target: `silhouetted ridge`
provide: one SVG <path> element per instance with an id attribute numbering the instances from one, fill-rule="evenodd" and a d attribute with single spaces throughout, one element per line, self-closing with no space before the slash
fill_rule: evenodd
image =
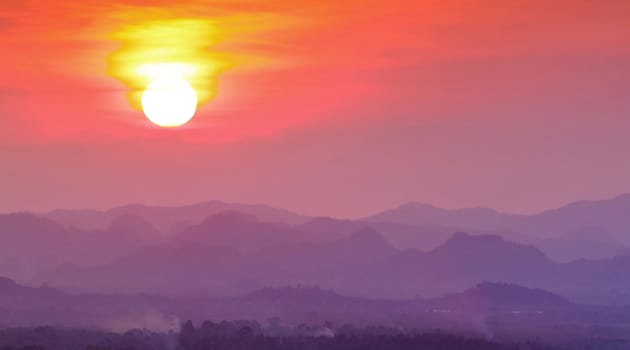
<path id="1" fill-rule="evenodd" d="M 149 222 L 143 218 L 136 215 L 130 214 L 125 214 L 115 218 L 111 223 L 109 229 L 111 231 L 115 231 L 130 232 L 128 231 L 147 233 L 147 232 L 154 233 L 158 232 L 156 228 Z"/>
<path id="2" fill-rule="evenodd" d="M 230 203 L 214 200 L 191 205 L 177 206 L 153 206 L 138 204 L 131 204 L 103 211 L 89 210 L 56 210 L 44 215 L 66 225 L 78 227 L 84 229 L 106 229 L 116 217 L 129 214 L 137 216 L 146 220 L 159 230 L 163 232 L 168 232 L 176 222 L 189 222 L 193 224 L 198 224 L 208 217 L 226 211 L 234 211 L 251 214 L 263 221 L 276 222 L 291 224 L 302 224 L 309 218 L 286 210 L 263 205 L 257 205 Z"/>
<path id="3" fill-rule="evenodd" d="M 0 277 L 0 293 L 4 293 L 8 292 L 13 291 L 19 288 L 19 287 L 14 280 L 4 277 Z"/>
<path id="4" fill-rule="evenodd" d="M 521 216 L 501 213 L 493 209 L 487 208 L 475 208 L 445 209 L 436 207 L 432 205 L 414 202 L 410 202 L 402 205 L 396 208 L 378 213 L 366 219 L 367 221 L 395 222 L 413 225 L 438 224 L 443 225 L 447 225 L 459 227 L 484 228 L 488 229 L 502 227 L 511 220 Z"/>
<path id="5" fill-rule="evenodd" d="M 456 232 L 442 245 L 437 247 L 433 252 L 439 252 L 443 254 L 450 254 L 455 257 L 462 254 L 469 255 L 493 255 L 498 257 L 515 258 L 520 257 L 543 261 L 547 261 L 548 259 L 545 254 L 533 246 L 521 244 L 509 241 L 498 235 L 472 235 L 462 232 Z"/>
<path id="6" fill-rule="evenodd" d="M 6 300 L 3 300 L 4 297 L 13 298 L 18 297 L 21 303 L 38 303 L 42 301 L 49 302 L 54 305 L 55 298 L 66 295 L 66 294 L 58 290 L 45 285 L 41 287 L 30 287 L 18 284 L 12 279 L 5 277 L 0 277 L 0 305 L 5 304 L 6 306 Z"/>
<path id="7" fill-rule="evenodd" d="M 320 233 L 331 233 L 344 234 L 356 230 L 360 223 L 356 222 L 357 221 L 339 219 L 328 217 L 317 217 L 299 226 L 299 227 L 307 231 Z"/>
<path id="8" fill-rule="evenodd" d="M 339 294 L 332 290 L 325 290 L 317 286 L 300 286 L 296 287 L 292 286 L 284 286 L 286 287 L 268 288 L 264 288 L 253 292 L 245 296 L 245 299 L 258 301 L 290 303 L 309 304 L 326 302 L 331 303 L 358 299 L 357 298 L 345 296 Z"/>
<path id="9" fill-rule="evenodd" d="M 232 210 L 228 210 L 209 216 L 203 220 L 202 225 L 211 223 L 212 224 L 218 223 L 231 224 L 236 224 L 242 222 L 250 223 L 259 221 L 255 215 L 245 213 Z"/>
<path id="10" fill-rule="evenodd" d="M 57 231 L 63 231 L 64 229 L 62 225 L 52 220 L 28 213 L 13 213 L 9 214 L 0 214 L 0 231 L 18 231 L 18 230 L 27 231 L 24 233 L 31 233 Z M 17 232 L 10 232 L 15 233 Z"/>
<path id="11" fill-rule="evenodd" d="M 544 290 L 524 287 L 520 285 L 508 283 L 496 283 L 484 282 L 463 292 L 446 296 L 435 300 L 434 303 L 444 306 L 469 308 L 490 307 L 519 308 L 549 308 L 569 306 L 573 304 L 565 298 Z"/>
<path id="12" fill-rule="evenodd" d="M 563 306 L 571 304 L 566 298 L 544 290 L 540 289 L 524 287 L 516 284 L 483 282 L 463 293 L 483 298 L 488 299 L 498 303 L 515 304 L 525 304 L 541 306 Z"/>
<path id="13" fill-rule="evenodd" d="M 341 239 L 329 245 L 327 254 L 331 257 L 344 258 L 339 261 L 345 261 L 345 263 L 358 263 L 376 260 L 389 256 L 398 251 L 377 231 L 369 228 L 364 228 L 355 232 L 346 238 Z M 327 257 L 323 256 L 324 260 Z"/>
<path id="14" fill-rule="evenodd" d="M 455 232 L 441 247 L 458 246 L 465 246 L 470 244 L 477 245 L 499 245 L 509 243 L 502 236 L 496 235 L 473 235 L 463 232 Z"/>
<path id="15" fill-rule="evenodd" d="M 254 216 L 249 214 L 233 211 L 226 211 L 208 217 L 200 224 L 191 226 L 178 233 L 174 238 L 176 240 L 219 246 L 233 247 L 245 252 L 252 252 L 272 245 L 289 242 L 297 238 L 295 230 L 286 224 L 260 221 Z"/>
<path id="16" fill-rule="evenodd" d="M 393 248 L 385 238 L 380 233 L 373 229 L 369 228 L 362 228 L 351 235 L 348 239 L 349 242 L 353 242 L 357 244 L 361 244 L 371 246 L 384 246 Z"/>

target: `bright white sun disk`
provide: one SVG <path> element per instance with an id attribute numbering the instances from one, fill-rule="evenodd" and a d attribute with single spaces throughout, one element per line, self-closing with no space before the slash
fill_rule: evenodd
<path id="1" fill-rule="evenodd" d="M 178 127 L 184 125 L 192 119 L 196 111 L 197 105 L 197 96 L 194 90 L 186 80 L 175 76 L 165 76 L 154 79 L 147 87 L 142 96 L 142 108 L 147 118 L 153 123 L 161 127 Z"/>

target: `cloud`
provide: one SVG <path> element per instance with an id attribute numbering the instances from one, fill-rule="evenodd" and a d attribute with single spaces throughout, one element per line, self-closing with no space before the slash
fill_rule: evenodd
<path id="1" fill-rule="evenodd" d="M 629 54 L 625 13 L 630 5 L 623 1 L 467 1 L 349 1 L 281 0 L 187 1 L 180 4 L 159 0 L 110 1 L 30 0 L 14 4 L 5 2 L 0 6 L 0 43 L 9 55 L 0 56 L 0 86 L 15 93 L 30 91 L 11 98 L 4 108 L 13 111 L 11 118 L 22 120 L 20 132 L 2 135 L 5 139 L 36 140 L 40 142 L 82 142 L 166 138 L 191 142 L 212 143 L 271 137 L 285 131 L 363 120 L 367 112 L 400 109 L 400 96 L 408 96 L 406 110 L 421 110 L 422 105 L 476 98 L 476 89 L 457 90 L 457 86 L 469 86 L 468 78 L 495 65 L 536 72 L 538 62 L 545 61 L 546 76 L 553 77 L 553 65 L 567 62 L 578 69 L 594 64 L 597 72 L 605 72 L 609 63 Z M 138 77 L 132 68 L 164 56 L 183 58 L 202 71 L 195 80 L 205 104 L 188 128 L 167 135 L 150 127 L 138 109 L 137 97 L 146 81 Z M 535 81 L 512 81 L 497 74 L 486 77 L 489 86 L 500 86 L 504 92 Z M 166 36 L 157 35 L 170 28 L 178 29 Z M 190 36 L 198 30 L 205 35 Z"/>

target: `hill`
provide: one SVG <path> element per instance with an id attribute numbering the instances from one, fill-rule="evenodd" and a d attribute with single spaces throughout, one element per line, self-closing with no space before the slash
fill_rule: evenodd
<path id="1" fill-rule="evenodd" d="M 196 204 L 180 206 L 154 206 L 135 204 L 113 208 L 105 211 L 83 210 L 54 210 L 43 216 L 68 226 L 72 226 L 84 229 L 102 229 L 108 227 L 114 218 L 126 215 L 134 215 L 147 221 L 163 232 L 168 232 L 187 224 L 198 224 L 208 217 L 222 212 L 231 211 L 240 212 L 252 215 L 261 220 L 289 224 L 298 224 L 308 221 L 307 217 L 283 209 L 279 209 L 264 205 L 257 205 L 230 203 L 219 201 L 209 201 Z"/>
<path id="2" fill-rule="evenodd" d="M 420 225 L 433 224 L 451 226 L 457 226 L 471 230 L 500 230 L 526 233 L 546 238 L 559 236 L 568 232 L 583 229 L 607 230 L 615 237 L 626 241 L 630 241 L 626 234 L 630 229 L 630 216 L 626 214 L 630 211 L 630 194 L 624 194 L 613 198 L 603 200 L 577 201 L 556 209 L 548 210 L 532 215 L 518 215 L 501 213 L 495 210 L 486 208 L 444 209 L 421 203 L 409 203 L 396 208 L 380 212 L 365 219 L 366 221 L 377 222 L 387 221 L 411 225 Z"/>

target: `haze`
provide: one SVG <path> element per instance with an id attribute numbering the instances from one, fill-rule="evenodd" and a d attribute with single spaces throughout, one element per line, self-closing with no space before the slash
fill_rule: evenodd
<path id="1" fill-rule="evenodd" d="M 157 0 L 153 11 L 146 11 L 151 1 L 102 2 L 92 5 L 63 0 L 51 4 L 35 1 L 0 4 L 0 43 L 5 53 L 0 59 L 0 212 L 24 210 L 40 212 L 57 208 L 105 208 L 134 202 L 171 205 L 218 199 L 235 202 L 264 203 L 311 215 L 360 217 L 410 201 L 421 201 L 449 208 L 487 206 L 510 212 L 535 212 L 579 199 L 602 199 L 630 190 L 630 164 L 627 160 L 630 101 L 628 3 L 624 1 L 570 1 L 484 2 L 374 1 L 359 6 L 347 0 L 324 5 L 316 1 L 285 2 L 215 2 L 211 7 L 198 0 L 162 11 Z M 204 106 L 189 126 L 177 131 L 156 129 L 125 102 L 126 86 L 107 74 L 107 59 L 118 47 L 111 35 L 128 19 L 160 17 L 171 10 L 185 17 L 204 18 L 225 28 L 213 49 L 239 60 L 237 67 L 220 75 L 215 99 Z"/>

